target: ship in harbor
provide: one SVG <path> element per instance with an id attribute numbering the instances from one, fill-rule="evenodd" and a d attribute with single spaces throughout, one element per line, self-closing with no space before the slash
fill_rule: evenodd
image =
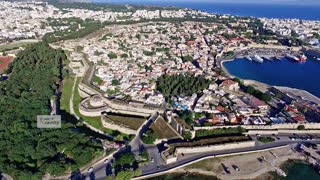
<path id="1" fill-rule="evenodd" d="M 285 57 L 290 60 L 294 61 L 295 62 L 300 62 L 299 58 L 293 55 L 289 54 L 288 53 Z"/>
<path id="2" fill-rule="evenodd" d="M 244 58 L 250 61 L 252 61 L 252 58 L 249 56 L 247 56 Z"/>
<path id="3" fill-rule="evenodd" d="M 267 56 L 265 56 L 262 58 L 268 61 L 272 61 L 272 58 Z"/>
<path id="4" fill-rule="evenodd" d="M 298 56 L 299 60 L 299 62 L 306 62 L 307 61 L 307 57 L 303 54 L 302 54 Z"/>
<path id="5" fill-rule="evenodd" d="M 281 57 L 277 56 L 274 56 L 273 59 L 277 60 L 281 60 Z"/>
<path id="6" fill-rule="evenodd" d="M 263 63 L 264 60 L 259 56 L 257 54 L 253 56 L 253 60 L 259 63 Z"/>

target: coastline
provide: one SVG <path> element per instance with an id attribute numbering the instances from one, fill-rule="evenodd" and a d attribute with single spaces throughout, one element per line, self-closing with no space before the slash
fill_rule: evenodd
<path id="1" fill-rule="evenodd" d="M 301 97 L 307 100 L 312 101 L 318 104 L 320 104 L 320 98 L 309 92 L 305 90 L 291 87 L 285 86 L 275 86 L 264 83 L 259 81 L 248 79 L 242 79 L 236 76 L 232 75 L 224 65 L 225 62 L 231 62 L 235 60 L 236 58 L 232 59 L 224 59 L 220 61 L 220 66 L 223 71 L 228 78 L 236 78 L 234 77 L 241 79 L 244 83 L 246 85 L 251 85 L 256 87 L 263 91 L 266 91 L 268 88 L 273 87 L 277 88 L 286 93 L 292 94 L 298 97 Z"/>
<path id="2" fill-rule="evenodd" d="M 304 162 L 308 163 L 305 157 L 296 152 L 292 151 L 290 147 L 286 147 L 281 149 L 273 151 L 279 156 L 275 157 L 268 151 L 261 153 L 254 153 L 245 155 L 241 155 L 235 156 L 212 159 L 210 161 L 206 161 L 202 162 L 204 169 L 200 169 L 198 164 L 196 164 L 179 169 L 176 170 L 169 174 L 188 174 L 192 175 L 197 174 L 207 176 L 211 176 L 212 178 L 233 180 L 248 179 L 264 179 L 267 177 L 282 177 L 276 173 L 276 168 L 279 168 L 287 170 L 287 167 L 297 162 Z M 231 170 L 231 174 L 226 174 L 220 164 L 225 164 Z M 257 163 L 257 157 L 261 157 L 263 154 L 267 159 L 265 163 Z M 241 171 L 234 171 L 230 165 L 235 164 L 240 167 Z"/>
<path id="3" fill-rule="evenodd" d="M 234 59 L 222 59 L 219 64 L 221 68 L 227 77 L 228 76 L 230 78 L 234 78 L 237 76 L 234 76 L 225 68 L 224 63 L 226 62 L 230 62 L 235 61 L 235 57 Z"/>

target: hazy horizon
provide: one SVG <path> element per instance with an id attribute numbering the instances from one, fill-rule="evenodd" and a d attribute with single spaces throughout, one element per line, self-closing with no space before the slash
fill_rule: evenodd
<path id="1" fill-rule="evenodd" d="M 166 2 L 170 3 L 179 2 L 190 2 L 197 3 L 195 2 L 204 3 L 211 3 L 209 2 L 216 3 L 228 3 L 237 4 L 241 3 L 260 4 L 290 4 L 305 5 L 309 5 L 320 4 L 320 0 L 92 0 L 90 1 L 97 2 L 111 2 L 118 3 L 125 2 L 123 3 L 132 2 L 146 3 L 159 2 Z"/>

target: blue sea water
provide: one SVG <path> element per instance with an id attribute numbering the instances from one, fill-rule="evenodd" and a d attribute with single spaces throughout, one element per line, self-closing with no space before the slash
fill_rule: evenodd
<path id="1" fill-rule="evenodd" d="M 287 58 L 282 58 L 280 61 L 274 60 L 271 62 L 265 60 L 264 63 L 258 63 L 249 61 L 245 59 L 236 59 L 235 61 L 225 62 L 224 66 L 229 72 L 229 73 L 242 79 L 250 79 L 255 80 L 266 83 L 271 85 L 284 86 L 301 89 L 305 90 L 319 97 L 320 97 L 320 77 L 319 79 L 320 71 L 320 61 L 311 58 L 310 57 L 306 63 L 296 63 L 286 59 Z"/>
<path id="2" fill-rule="evenodd" d="M 320 3 L 315 4 L 313 3 L 298 4 L 294 4 L 262 3 L 256 3 L 252 4 L 246 3 L 237 3 L 235 0 L 234 3 L 212 2 L 208 1 L 208 2 L 184 1 L 182 0 L 178 1 L 172 0 L 173 1 L 150 0 L 94 0 L 94 2 L 103 3 L 127 4 L 144 5 L 149 5 L 172 6 L 189 8 L 206 11 L 212 13 L 227 14 L 243 16 L 265 17 L 270 18 L 294 18 L 310 20 L 320 20 Z"/>

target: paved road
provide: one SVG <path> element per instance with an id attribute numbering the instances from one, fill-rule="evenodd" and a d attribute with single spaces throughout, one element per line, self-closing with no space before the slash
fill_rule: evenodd
<path id="1" fill-rule="evenodd" d="M 14 179 L 10 176 L 6 174 L 2 173 L 0 173 L 0 180 L 12 180 Z"/>
<path id="2" fill-rule="evenodd" d="M 141 167 L 142 171 L 142 175 L 148 175 L 157 173 L 169 170 L 175 168 L 181 167 L 186 164 L 197 160 L 205 157 L 221 155 L 229 154 L 234 153 L 242 153 L 252 151 L 261 150 L 283 146 L 297 143 L 301 142 L 305 142 L 305 140 L 290 140 L 287 135 L 281 135 L 280 137 L 281 139 L 272 143 L 264 144 L 257 144 L 257 146 L 253 147 L 235 149 L 229 150 L 210 152 L 198 154 L 189 154 L 182 156 L 180 155 L 177 162 L 166 165 L 161 158 L 161 160 L 154 158 L 154 162 L 150 162 L 148 165 Z M 99 180 L 105 179 L 107 175 L 111 173 L 111 163 L 106 164 L 102 162 L 94 166 L 93 173 L 84 173 L 85 179 L 90 179 L 90 180 L 94 179 Z M 158 153 L 158 148 L 154 145 L 149 146 L 145 146 L 146 150 L 150 153 L 150 156 L 155 156 L 154 154 Z M 320 144 L 320 138 L 315 140 L 310 140 L 310 142 Z M 253 137 L 253 139 L 255 138 L 257 137 Z"/>
<path id="3" fill-rule="evenodd" d="M 183 156 L 178 156 L 178 160 L 177 162 L 166 165 L 159 155 L 159 148 L 155 145 L 144 145 L 141 140 L 137 135 L 130 144 L 132 148 L 133 153 L 139 153 L 140 149 L 139 149 L 141 145 L 147 150 L 151 157 L 153 157 L 154 161 L 142 167 L 141 166 L 142 171 L 142 175 L 148 175 L 157 173 L 169 170 L 174 168 L 181 167 L 186 164 L 197 160 L 205 157 L 212 156 L 223 155 L 233 153 L 242 153 L 244 152 L 260 150 L 272 148 L 293 144 L 301 142 L 305 142 L 307 140 L 296 139 L 298 140 L 291 140 L 289 137 L 293 134 L 280 134 L 274 137 L 279 138 L 274 142 L 265 144 L 257 141 L 257 136 L 253 135 L 251 138 L 257 142 L 255 147 L 242 148 L 229 150 L 210 152 L 198 154 L 187 154 Z M 111 174 L 111 164 L 107 163 L 100 162 L 93 167 L 94 168 L 93 172 L 89 173 L 85 172 L 84 175 L 85 179 L 93 179 L 100 180 L 104 179 L 107 175 Z M 141 127 L 139 132 L 145 131 L 152 123 L 157 117 L 150 117 L 148 121 Z M 320 144 L 320 139 L 310 140 L 308 141 Z M 113 157 L 109 157 L 109 162 L 113 159 Z M 305 134 L 298 136 L 307 136 Z M 269 135 L 261 135 L 264 137 Z"/>
<path id="4" fill-rule="evenodd" d="M 174 168 L 183 166 L 183 165 L 196 160 L 202 158 L 210 156 L 214 156 L 227 154 L 234 153 L 239 153 L 251 151 L 261 150 L 271 148 L 278 147 L 295 143 L 304 142 L 306 141 L 304 140 L 295 140 L 295 141 L 287 139 L 284 136 L 283 139 L 279 141 L 276 141 L 272 143 L 264 144 L 258 144 L 257 146 L 253 147 L 244 148 L 228 150 L 211 152 L 198 154 L 194 154 L 186 155 L 183 157 L 178 157 L 178 161 L 167 165 L 163 165 L 156 168 L 152 167 L 142 167 L 142 175 L 147 175 L 156 173 L 161 172 L 172 169 Z M 312 140 L 308 142 L 320 143 L 319 139 L 315 140 Z"/>
<path id="5" fill-rule="evenodd" d="M 157 148 L 155 148 L 152 146 L 147 146 L 145 147 L 141 140 L 141 136 L 151 125 L 157 118 L 159 114 L 154 114 L 136 131 L 138 132 L 135 137 L 129 144 L 130 149 L 135 155 L 139 154 L 141 149 L 144 148 L 149 152 L 155 150 L 158 152 Z M 111 161 L 114 161 L 113 153 L 112 155 L 108 157 L 109 162 L 107 163 L 103 162 L 103 161 L 98 163 L 93 166 L 93 171 L 88 173 L 89 172 L 83 172 L 83 177 L 86 179 L 94 179 L 98 180 L 102 179 L 105 180 L 106 176 L 112 173 L 112 168 Z M 121 149 L 120 148 L 119 152 L 128 150 L 127 149 L 127 147 L 125 147 Z"/>
<path id="6" fill-rule="evenodd" d="M 131 152 L 132 152 L 136 155 L 138 155 L 140 151 L 140 150 L 144 148 L 144 144 L 142 142 L 141 138 L 143 134 L 147 131 L 154 121 L 158 118 L 158 115 L 159 114 L 155 113 L 143 124 L 141 126 L 137 131 L 137 133 L 133 140 L 129 143 L 130 149 L 131 147 Z"/>

